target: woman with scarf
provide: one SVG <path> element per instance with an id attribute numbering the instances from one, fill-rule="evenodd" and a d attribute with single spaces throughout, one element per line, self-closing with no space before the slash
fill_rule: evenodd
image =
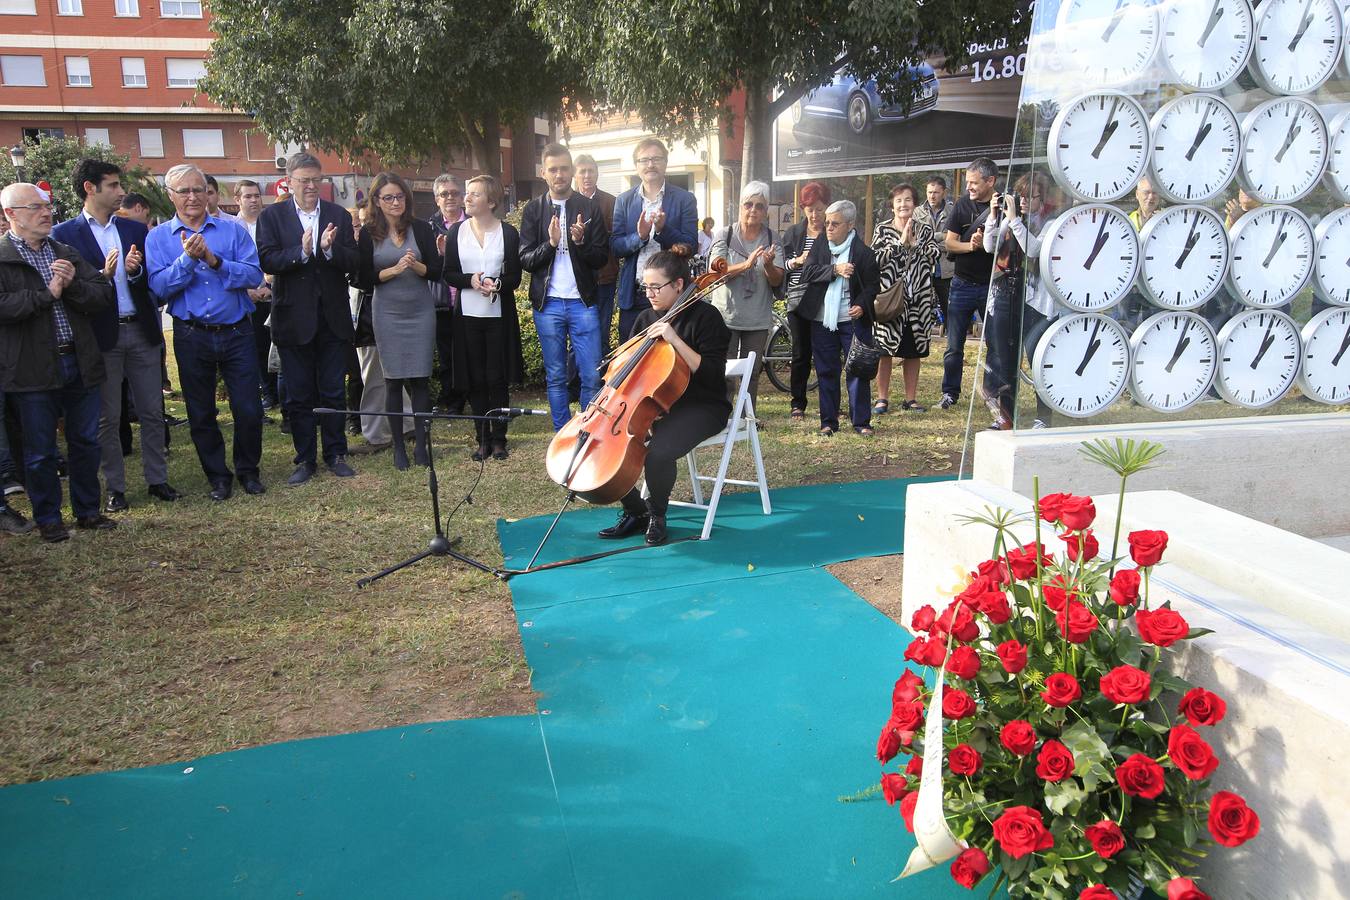
<path id="1" fill-rule="evenodd" d="M 802 278 L 807 284 L 796 313 L 811 322 L 811 343 L 819 387 L 820 433 L 827 436 L 838 432 L 841 395 L 839 380 L 843 362 L 854 339 L 870 344 L 874 317 L 873 304 L 879 288 L 879 272 L 875 255 L 855 231 L 856 206 L 842 199 L 826 209 L 824 239 L 815 242 L 802 269 Z M 870 387 L 867 381 L 849 375 L 847 379 L 850 419 L 855 432 L 864 436 L 872 436 Z"/>

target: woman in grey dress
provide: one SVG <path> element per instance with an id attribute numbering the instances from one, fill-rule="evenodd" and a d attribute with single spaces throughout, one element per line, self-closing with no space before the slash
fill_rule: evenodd
<path id="1" fill-rule="evenodd" d="M 361 282 L 372 294 L 373 327 L 387 386 L 387 412 L 403 413 L 403 389 L 409 392 L 414 412 L 430 412 L 429 378 L 432 371 L 436 327 L 434 300 L 427 283 L 440 280 L 442 265 L 431 226 L 412 217 L 412 191 L 396 173 L 381 173 L 374 181 L 370 192 L 375 204 L 359 239 Z M 395 465 L 400 471 L 409 467 L 403 436 L 405 420 L 400 416 L 389 416 Z M 416 419 L 414 460 L 420 465 L 428 465 L 428 421 Z"/>

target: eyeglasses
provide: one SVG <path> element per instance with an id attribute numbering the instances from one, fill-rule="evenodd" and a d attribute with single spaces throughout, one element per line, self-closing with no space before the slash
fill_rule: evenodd
<path id="1" fill-rule="evenodd" d="M 659 285 L 655 285 L 643 284 L 642 287 L 647 296 L 653 296 L 657 294 L 667 286 L 673 284 L 676 279 L 671 280 Z"/>
<path id="2" fill-rule="evenodd" d="M 291 178 L 290 183 L 301 186 L 313 186 L 321 183 L 322 179 L 321 177 L 307 177 L 303 178 Z"/>
<path id="3" fill-rule="evenodd" d="M 644 166 L 653 165 L 664 162 L 667 158 L 664 156 L 648 156 L 635 159 L 635 163 L 640 166 Z"/>
<path id="4" fill-rule="evenodd" d="M 746 201 L 741 204 L 743 209 L 765 211 L 767 210 L 767 204 L 763 203 L 758 203 L 751 201 Z"/>
<path id="5" fill-rule="evenodd" d="M 30 204 L 17 205 L 9 207 L 9 209 L 18 210 L 20 209 L 34 211 L 51 211 L 54 206 L 50 203 L 28 203 Z"/>
<path id="6" fill-rule="evenodd" d="M 195 196 L 201 196 L 206 194 L 208 189 L 205 187 L 196 187 L 176 188 L 170 187 L 169 190 L 173 193 L 180 195 Z"/>
<path id="7" fill-rule="evenodd" d="M 404 194 L 389 194 L 387 195 L 383 195 L 378 198 L 381 202 L 396 203 L 400 203 L 404 202 L 406 198 Z"/>

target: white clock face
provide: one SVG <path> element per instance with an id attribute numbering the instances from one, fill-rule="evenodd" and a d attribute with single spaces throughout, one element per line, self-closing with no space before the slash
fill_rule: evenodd
<path id="1" fill-rule="evenodd" d="M 1328 124 L 1329 140 L 1329 149 L 1324 182 L 1339 201 L 1350 202 L 1350 110 L 1346 110 L 1334 116 Z M 1346 45 L 1350 49 L 1350 41 Z"/>
<path id="2" fill-rule="evenodd" d="M 1038 395 L 1048 404 L 1065 415 L 1081 418 L 1093 416 L 1107 408 L 1119 398 L 1127 382 L 1130 356 L 1127 336 L 1122 326 L 1114 320 L 1100 314 L 1076 314 L 1061 318 L 1053 323 L 1040 338 L 1033 356 L 1033 378 Z"/>
<path id="3" fill-rule="evenodd" d="M 1197 314 L 1184 312 L 1163 312 L 1154 315 L 1139 325 L 1131 336 L 1132 362 L 1130 381 L 1131 397 L 1143 406 L 1162 412 L 1178 412 L 1200 400 L 1211 387 L 1217 368 L 1217 338 L 1207 322 Z"/>
<path id="4" fill-rule="evenodd" d="M 1248 306 L 1264 308 L 1277 307 L 1291 300 L 1306 283 L 1311 274 L 1314 252 L 1314 232 L 1307 219 L 1296 209 L 1286 206 L 1265 206 L 1249 212 L 1239 220 L 1231 235 L 1231 257 L 1228 277 L 1240 300 Z"/>
<path id="5" fill-rule="evenodd" d="M 1085 84 L 1103 86 L 1122 83 L 1140 77 L 1148 70 L 1159 45 L 1158 10 L 1147 0 L 1066 0 L 1059 10 L 1055 29 L 1056 43 L 1066 72 L 1080 77 Z"/>
<path id="6" fill-rule="evenodd" d="M 1225 189 L 1236 173 L 1241 153 L 1241 131 L 1236 114 L 1221 98 L 1207 94 L 1189 94 L 1171 100 L 1154 114 L 1151 124 L 1152 152 L 1149 167 L 1150 181 L 1158 192 L 1172 203 L 1200 203 L 1215 197 Z"/>
<path id="7" fill-rule="evenodd" d="M 1313 269 L 1312 283 L 1316 296 L 1328 303 L 1339 306 L 1350 306 L 1350 208 L 1341 208 L 1329 214 L 1321 220 L 1315 230 L 1316 252 Z"/>
<path id="8" fill-rule="evenodd" d="M 1328 153 L 1328 135 L 1326 125 L 1315 105 L 1300 98 L 1277 98 L 1258 105 L 1246 117 L 1243 123 L 1243 150 L 1238 175 L 1247 194 L 1267 203 L 1287 203 L 1296 201 L 1307 195 L 1316 185 L 1324 169 Z"/>
<path id="9" fill-rule="evenodd" d="M 1136 100 L 1120 93 L 1105 91 L 1078 96 L 1056 114 L 1049 133 L 1049 159 L 1051 171 L 1059 185 L 1079 200 L 1090 202 L 1119 199 L 1129 193 L 1146 169 L 1150 147 L 1147 118 Z"/>
<path id="10" fill-rule="evenodd" d="M 1140 234 L 1140 286 L 1151 302 L 1162 308 L 1176 310 L 1192 309 L 1205 303 L 1222 285 L 1228 268 L 1230 252 L 1227 233 L 1220 217 L 1206 206 L 1186 205 L 1168 208 L 1157 213 L 1146 223 Z"/>
<path id="11" fill-rule="evenodd" d="M 1302 361 L 1298 378 L 1300 388 L 1306 396 L 1319 402 L 1330 404 L 1350 404 L 1350 308 L 1327 309 L 1312 318 L 1302 330 Z"/>
<path id="12" fill-rule="evenodd" d="M 1052 295 L 1067 307 L 1084 312 L 1096 312 L 1115 306 L 1132 287 L 1138 268 L 1139 250 L 1138 237 L 1127 216 L 1113 207 L 1102 205 L 1088 205 L 1073 208 L 1059 215 L 1043 234 L 1040 255 L 1041 272 Z"/>
<path id="13" fill-rule="evenodd" d="M 1215 387 L 1224 399 L 1231 403 L 1248 408 L 1261 408 L 1277 402 L 1294 384 L 1300 365 L 1300 339 L 1296 325 L 1286 314 L 1268 310 L 1249 310 L 1238 315 L 1225 324 L 1218 334 L 1219 364 Z"/>
<path id="14" fill-rule="evenodd" d="M 1196 90 L 1216 90 L 1230 83 L 1246 65 L 1253 44 L 1254 18 L 1249 0 L 1179 0 L 1170 4 L 1162 17 L 1163 40 L 1161 54 L 1174 79 L 1183 86 Z"/>
<path id="15" fill-rule="evenodd" d="M 1343 22 L 1338 0 L 1264 0 L 1256 10 L 1256 39 L 1250 65 L 1252 75 L 1259 85 L 1273 94 L 1305 94 L 1321 86 L 1331 76 L 1343 54 Z"/>

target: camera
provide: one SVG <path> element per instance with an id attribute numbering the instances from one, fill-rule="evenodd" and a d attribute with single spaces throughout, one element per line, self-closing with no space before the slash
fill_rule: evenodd
<path id="1" fill-rule="evenodd" d="M 1000 215 L 1007 212 L 1016 217 L 1021 217 L 1024 212 L 1024 204 L 1023 199 L 1019 194 L 1010 192 L 1008 193 L 996 193 L 997 202 L 995 206 L 996 213 Z"/>

